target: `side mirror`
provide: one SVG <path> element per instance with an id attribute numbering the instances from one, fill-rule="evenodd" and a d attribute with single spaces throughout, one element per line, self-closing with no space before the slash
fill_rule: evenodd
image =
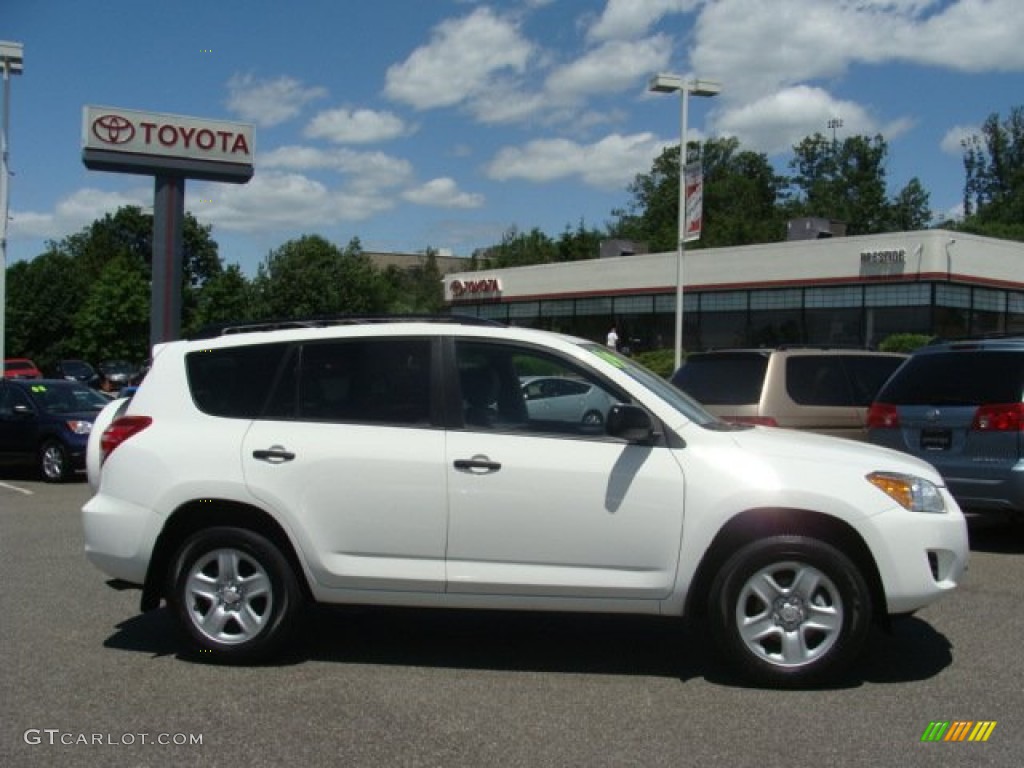
<path id="1" fill-rule="evenodd" d="M 655 435 L 653 424 L 647 411 L 635 405 L 618 403 L 612 406 L 608 414 L 606 431 L 608 435 L 620 438 L 632 443 L 651 443 Z"/>

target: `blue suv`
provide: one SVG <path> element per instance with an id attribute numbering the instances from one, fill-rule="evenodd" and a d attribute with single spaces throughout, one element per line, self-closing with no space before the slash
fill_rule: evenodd
<path id="1" fill-rule="evenodd" d="M 1016 516 L 1024 515 L 1024 335 L 935 343 L 915 351 L 880 390 L 868 414 L 869 441 L 918 456 L 933 464 L 943 476 L 950 490 L 965 511 L 1010 513 Z"/>

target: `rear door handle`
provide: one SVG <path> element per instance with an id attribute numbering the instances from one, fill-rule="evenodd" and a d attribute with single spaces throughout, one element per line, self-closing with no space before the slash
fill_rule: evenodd
<path id="1" fill-rule="evenodd" d="M 283 446 L 275 445 L 267 449 L 259 449 L 253 450 L 252 454 L 253 458 L 273 464 L 279 464 L 294 460 L 296 456 L 293 452 L 287 451 Z"/>
<path id="2" fill-rule="evenodd" d="M 476 456 L 470 459 L 458 459 L 454 460 L 454 467 L 459 470 L 483 470 L 486 472 L 495 472 L 501 470 L 501 464 L 490 460 L 482 456 Z"/>

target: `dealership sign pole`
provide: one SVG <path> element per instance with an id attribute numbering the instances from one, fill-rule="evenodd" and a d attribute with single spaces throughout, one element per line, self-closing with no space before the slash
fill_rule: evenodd
<path id="1" fill-rule="evenodd" d="M 185 184 L 187 178 L 230 183 L 247 183 L 253 175 L 254 138 L 252 125 L 201 118 L 86 105 L 83 110 L 82 133 L 82 159 L 86 167 L 93 170 L 150 175 L 155 177 L 152 269 L 150 345 L 180 337 Z"/>

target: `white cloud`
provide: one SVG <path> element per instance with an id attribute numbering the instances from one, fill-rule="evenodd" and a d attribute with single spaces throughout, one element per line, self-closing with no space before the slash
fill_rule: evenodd
<path id="1" fill-rule="evenodd" d="M 297 171 L 328 170 L 351 176 L 351 184 L 362 189 L 380 189 L 407 184 L 412 177 L 412 166 L 408 161 L 380 152 L 361 152 L 345 148 L 323 149 L 305 146 L 288 145 L 269 151 L 258 157 L 257 164 L 260 169 L 281 169 Z"/>
<path id="2" fill-rule="evenodd" d="M 728 108 L 717 114 L 714 123 L 716 130 L 723 135 L 736 136 L 745 148 L 770 154 L 784 153 L 804 138 L 815 133 L 829 135 L 828 121 L 835 118 L 842 119 L 842 126 L 837 132 L 837 138 L 841 139 L 846 135 L 864 134 L 871 135 L 880 130 L 868 113 L 856 103 L 835 99 L 823 89 L 806 86 L 796 86 L 781 90 L 737 108 Z"/>
<path id="3" fill-rule="evenodd" d="M 282 123 L 296 116 L 307 103 L 326 96 L 326 89 L 319 87 L 305 87 L 300 81 L 284 76 L 271 80 L 258 80 L 251 75 L 233 75 L 227 83 L 229 94 L 227 104 L 228 108 L 244 120 L 266 127 Z"/>
<path id="4" fill-rule="evenodd" d="M 671 59 L 672 41 L 668 35 L 656 35 L 641 41 L 611 41 L 601 45 L 554 72 L 547 78 L 546 87 L 551 96 L 573 99 L 591 94 L 615 92 L 631 88 L 654 72 L 664 69 Z"/>
<path id="5" fill-rule="evenodd" d="M 733 101 L 749 100 L 779 87 L 843 75 L 851 65 L 907 62 L 966 72 L 989 70 L 1014 71 L 1024 67 L 1024 15 L 1020 11 L 1019 0 L 956 0 L 942 5 L 934 0 L 772 0 L 717 0 L 704 6 L 692 36 L 696 43 L 691 56 L 692 68 L 702 76 L 724 81 L 723 97 Z"/>
<path id="6" fill-rule="evenodd" d="M 10 238 L 40 238 L 57 240 L 80 230 L 108 213 L 114 214 L 122 206 L 136 206 L 147 209 L 152 206 L 152 189 L 139 188 L 127 191 L 107 191 L 94 188 L 83 188 L 58 202 L 52 214 L 29 211 L 12 211 L 9 232 Z"/>
<path id="7" fill-rule="evenodd" d="M 948 154 L 959 157 L 963 156 L 964 148 L 962 142 L 969 140 L 973 135 L 981 136 L 980 126 L 975 125 L 957 125 L 949 129 L 943 137 L 940 143 L 941 150 Z"/>
<path id="8" fill-rule="evenodd" d="M 387 70 L 385 92 L 391 98 L 419 109 L 455 106 L 487 91 L 494 78 L 502 72 L 521 73 L 526 69 L 533 47 L 521 34 L 517 24 L 512 19 L 500 17 L 487 7 L 479 7 L 468 16 L 444 21 L 434 29 L 429 43 L 417 49 L 403 62 L 393 65 Z"/>
<path id="9" fill-rule="evenodd" d="M 403 198 L 410 202 L 423 205 L 446 208 L 478 208 L 483 205 L 484 199 L 482 195 L 462 192 L 458 189 L 456 182 L 452 179 L 447 177 L 439 177 L 431 180 L 417 187 L 408 190 L 403 194 Z"/>
<path id="10" fill-rule="evenodd" d="M 596 40 L 621 39 L 631 39 L 644 36 L 649 29 L 663 17 L 667 15 L 685 12 L 693 9 L 699 4 L 699 0 L 609 0 L 597 22 L 587 31 L 590 38 Z"/>
<path id="11" fill-rule="evenodd" d="M 359 221 L 391 208 L 394 201 L 375 193 L 360 194 L 349 190 L 332 190 L 318 181 L 298 173 L 265 172 L 256 174 L 247 185 L 219 185 L 199 193 L 199 197 L 209 198 L 211 202 L 198 207 L 194 214 L 200 219 L 224 230 L 252 232 L 327 226 L 343 221 Z"/>
<path id="12" fill-rule="evenodd" d="M 488 176 L 498 180 L 521 179 L 536 182 L 548 182 L 570 177 L 577 177 L 587 184 L 599 188 L 612 188 L 621 187 L 633 180 L 636 174 L 648 171 L 652 160 L 664 149 L 667 143 L 648 133 L 629 135 L 612 134 L 592 144 L 582 144 L 566 139 L 548 139 L 532 141 L 521 147 L 507 147 L 500 150 L 488 166 Z"/>
<path id="13" fill-rule="evenodd" d="M 323 138 L 336 143 L 369 143 L 393 139 L 407 134 L 409 130 L 401 118 L 390 112 L 384 112 L 367 109 L 351 109 L 340 108 L 318 113 L 306 128 L 303 134 L 309 138 Z"/>

